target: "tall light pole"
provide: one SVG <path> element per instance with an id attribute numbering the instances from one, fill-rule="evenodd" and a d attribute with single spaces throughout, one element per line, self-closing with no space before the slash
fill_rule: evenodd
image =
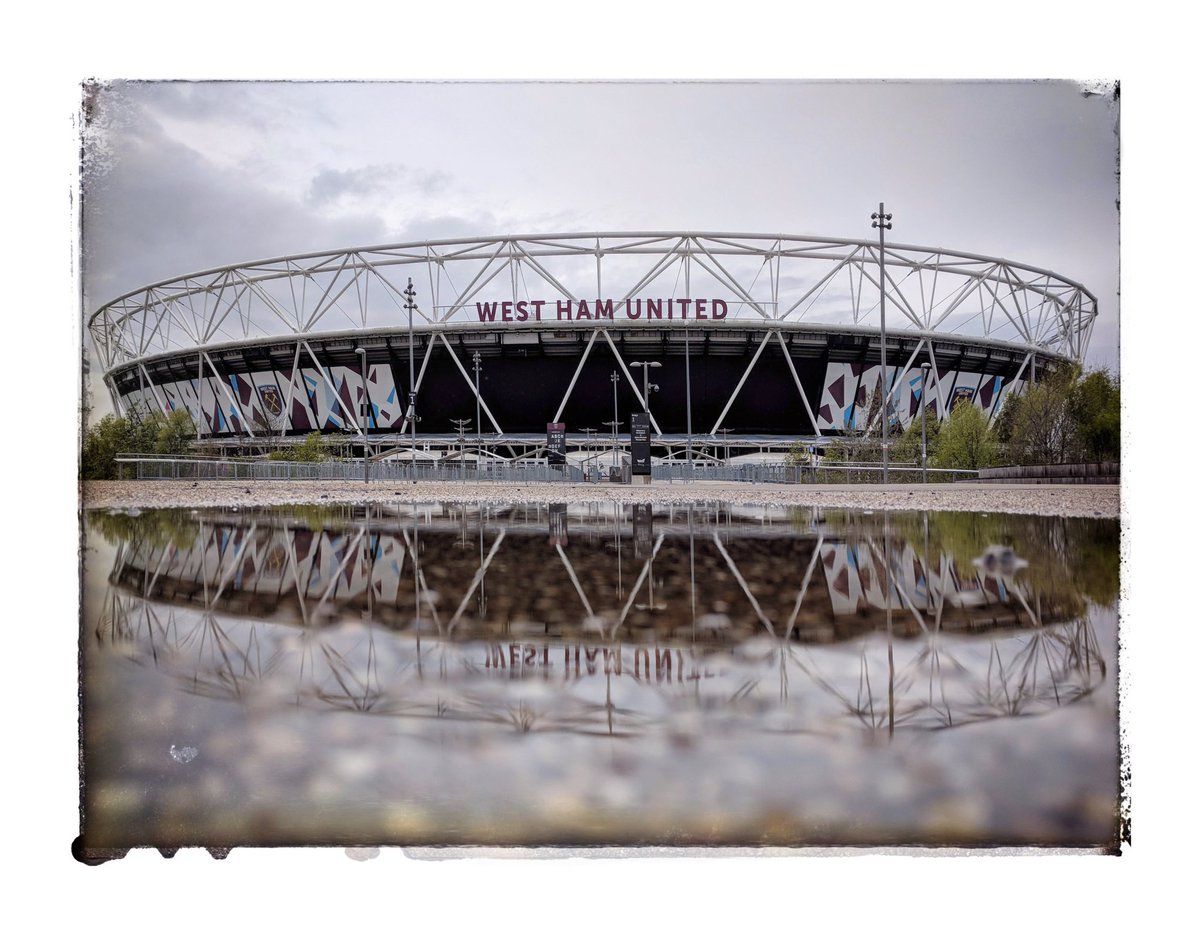
<path id="1" fill-rule="evenodd" d="M 725 427 L 717 430 L 723 434 L 723 438 L 725 450 L 725 456 L 726 466 L 729 466 L 730 459 L 729 455 L 728 434 L 734 429 Z"/>
<path id="2" fill-rule="evenodd" d="M 412 449 L 412 455 L 411 459 L 413 484 L 416 484 L 416 448 L 415 377 L 414 354 L 413 312 L 416 307 L 415 300 L 415 292 L 410 276 L 406 289 L 403 294 L 407 298 L 404 306 L 408 313 L 409 339 L 409 413 L 408 417 L 411 429 Z"/>
<path id="3" fill-rule="evenodd" d="M 921 409 L 922 444 L 922 484 L 927 483 L 927 451 L 926 428 L 926 411 L 928 407 L 927 393 L 930 365 L 923 363 L 921 367 L 922 377 L 922 387 L 920 399 Z"/>
<path id="4" fill-rule="evenodd" d="M 458 439 L 460 443 L 460 476 L 463 484 L 465 485 L 465 429 L 469 425 L 471 420 L 465 419 L 460 420 L 456 419 L 451 421 L 458 427 Z"/>
<path id="5" fill-rule="evenodd" d="M 885 273 L 884 246 L 884 230 L 892 228 L 891 214 L 885 214 L 884 203 L 880 202 L 878 213 L 872 213 L 872 227 L 879 229 L 879 267 L 881 348 L 880 346 L 881 369 L 880 383 L 882 410 L 882 480 L 885 485 L 888 481 L 888 402 L 890 395 L 890 388 L 887 384 L 886 363 Z"/>
<path id="6" fill-rule="evenodd" d="M 689 479 L 691 479 L 692 457 L 692 420 L 690 374 L 690 325 L 686 320 L 684 325 L 685 335 L 685 379 L 687 450 L 687 460 L 689 471 Z"/>
<path id="7" fill-rule="evenodd" d="M 363 453 L 364 483 L 369 484 L 369 451 L 367 434 L 369 425 L 369 401 L 367 385 L 367 373 L 366 350 L 361 347 L 357 347 L 354 352 L 360 357 L 363 396 L 361 409 L 362 415 Z"/>
<path id="8" fill-rule="evenodd" d="M 476 476 L 477 482 L 479 473 L 478 468 L 480 462 L 481 448 L 480 394 L 479 385 L 479 378 L 481 367 L 481 358 L 479 352 L 475 351 L 473 354 L 473 366 L 475 377 L 476 417 L 475 423 L 477 427 L 477 472 Z"/>
<path id="9" fill-rule="evenodd" d="M 614 412 L 614 419 L 612 423 L 613 449 L 613 462 L 614 469 L 617 465 L 617 458 L 616 454 L 617 444 L 617 428 L 620 423 L 618 419 L 617 386 L 619 382 L 619 375 L 617 371 L 613 371 L 610 378 L 613 386 Z"/>
<path id="10" fill-rule="evenodd" d="M 592 433 L 596 432 L 595 428 L 586 427 L 578 430 L 584 432 L 586 437 L 585 448 L 585 461 L 590 460 L 590 441 Z M 591 472 L 592 473 L 590 464 L 586 476 L 590 476 Z"/>

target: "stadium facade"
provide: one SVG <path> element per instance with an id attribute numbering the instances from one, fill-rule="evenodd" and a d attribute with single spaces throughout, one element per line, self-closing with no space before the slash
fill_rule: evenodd
<path id="1" fill-rule="evenodd" d="M 421 436 L 451 435 L 459 419 L 493 439 L 544 435 L 549 424 L 563 424 L 572 435 L 620 421 L 622 434 L 644 406 L 643 385 L 657 384 L 647 406 L 655 439 L 762 437 L 819 439 L 862 428 L 879 412 L 880 362 L 880 245 L 869 241 L 763 234 L 656 232 L 563 234 L 432 241 L 345 249 L 219 267 L 142 287 L 97 309 L 87 323 L 116 411 L 187 409 L 201 437 L 266 443 L 316 431 L 360 435 L 365 425 L 374 442 L 404 440 L 413 398 Z M 1097 312 L 1096 298 L 1083 286 L 1050 271 L 1007 260 L 931 247 L 889 244 L 883 249 L 890 424 L 905 428 L 927 398 L 941 417 L 966 400 L 994 419 L 1006 398 L 1045 368 L 1083 359 Z M 647 376 L 633 362 L 659 363 Z"/>

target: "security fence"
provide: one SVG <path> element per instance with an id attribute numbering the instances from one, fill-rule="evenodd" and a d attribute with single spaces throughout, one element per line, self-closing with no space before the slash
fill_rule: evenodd
<path id="1" fill-rule="evenodd" d="M 629 484 L 633 481 L 628 464 L 580 467 L 570 464 L 554 465 L 542 460 L 461 462 L 388 460 L 369 464 L 369 480 L 384 483 L 414 482 L 522 484 L 543 483 L 612 483 Z M 116 456 L 121 477 L 151 480 L 199 480 L 278 481 L 303 480 L 358 481 L 365 479 L 362 460 L 334 460 L 307 462 L 167 456 L 129 453 Z M 731 465 L 697 461 L 692 463 L 659 463 L 652 466 L 652 480 L 665 483 L 716 482 L 791 484 L 880 483 L 883 471 L 879 463 L 822 463 L 815 465 L 789 465 L 783 462 Z M 922 483 L 920 465 L 894 464 L 889 466 L 888 483 Z M 975 479 L 979 472 L 928 468 L 927 477 L 929 484 Z"/>
<path id="2" fill-rule="evenodd" d="M 359 481 L 365 479 L 362 460 L 329 460 L 321 462 L 300 462 L 203 458 L 172 458 L 157 456 L 121 454 L 115 460 L 140 480 L 222 480 L 277 481 L 302 480 Z M 379 461 L 369 464 L 369 477 L 372 482 L 443 482 L 518 484 L 557 482 L 583 482 L 583 471 L 570 465 L 551 465 L 544 462 L 484 462 L 479 464 L 438 462 Z"/>

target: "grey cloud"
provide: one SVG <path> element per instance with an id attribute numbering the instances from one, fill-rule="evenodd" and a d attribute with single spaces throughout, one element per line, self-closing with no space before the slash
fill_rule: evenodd
<path id="1" fill-rule="evenodd" d="M 273 193 L 218 168 L 187 147 L 167 139 L 155 122 L 146 120 L 109 140 L 111 167 L 85 180 L 83 210 L 83 267 L 85 296 L 90 308 L 148 283 L 216 266 L 272 256 L 375 242 L 384 238 L 385 222 L 368 212 L 326 219 L 302 204 Z"/>
<path id="2" fill-rule="evenodd" d="M 325 169 L 319 172 L 311 179 L 306 199 L 312 205 L 322 207 L 336 203 L 345 198 L 360 198 L 386 194 L 389 189 L 416 188 L 421 194 L 430 195 L 445 190 L 449 181 L 449 176 L 437 170 L 425 171 L 415 171 L 403 165 L 369 165 L 345 170 Z"/>
<path id="3" fill-rule="evenodd" d="M 365 166 L 347 170 L 325 169 L 315 175 L 311 180 L 307 197 L 309 203 L 320 206 L 335 202 L 346 196 L 361 197 L 369 195 L 385 188 L 395 180 L 399 173 L 395 166 Z"/>

